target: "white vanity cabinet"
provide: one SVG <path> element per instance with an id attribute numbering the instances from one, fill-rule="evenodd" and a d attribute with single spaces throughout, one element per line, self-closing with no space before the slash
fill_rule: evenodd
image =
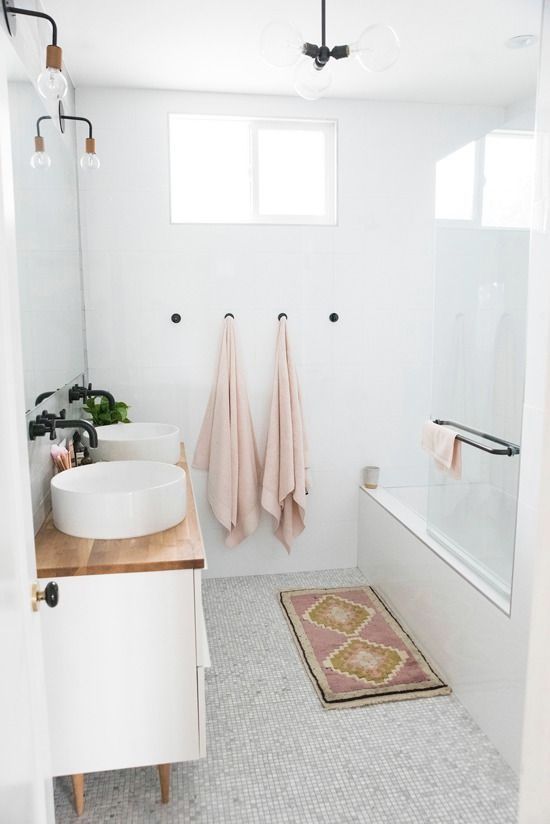
<path id="1" fill-rule="evenodd" d="M 180 570 L 73 576 L 56 578 L 59 588 L 59 605 L 54 609 L 42 609 L 42 615 L 50 737 L 54 775 L 75 774 L 191 760 L 204 755 L 204 702 L 202 605 L 200 595 L 200 570 Z"/>
<path id="2" fill-rule="evenodd" d="M 205 562 L 204 546 L 189 472 L 183 450 L 181 464 L 187 475 L 187 515 L 180 524 L 157 534 L 122 540 L 97 540 L 70 537 L 56 530 L 50 515 L 36 536 L 36 557 L 40 591 L 53 579 L 59 586 L 59 600 L 54 609 L 42 604 L 40 612 L 45 660 L 47 699 L 54 776 L 72 775 L 76 810 L 83 811 L 85 773 L 150 765 L 159 767 L 162 801 L 168 801 L 170 764 L 204 757 L 206 751 L 205 728 L 204 667 L 210 666 L 202 606 L 201 577 Z"/>

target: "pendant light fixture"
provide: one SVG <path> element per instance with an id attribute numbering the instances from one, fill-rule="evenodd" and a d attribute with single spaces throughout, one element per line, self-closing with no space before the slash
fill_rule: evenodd
<path id="1" fill-rule="evenodd" d="M 326 42 L 326 0 L 321 0 L 321 46 L 306 41 L 291 24 L 277 21 L 270 23 L 264 28 L 261 38 L 261 54 L 267 62 L 276 67 L 288 67 L 295 66 L 294 79 L 294 88 L 299 95 L 308 100 L 316 100 L 329 90 L 332 80 L 332 68 L 331 59 L 339 60 L 353 55 L 365 71 L 378 72 L 388 69 L 397 61 L 400 51 L 400 45 L 397 33 L 387 24 L 377 24 L 368 26 L 354 44 L 329 47 Z"/>
<path id="2" fill-rule="evenodd" d="M 62 72 L 62 50 L 57 43 L 57 25 L 54 19 L 46 13 L 12 6 L 8 0 L 2 0 L 5 23 L 10 36 L 15 35 L 15 15 L 22 15 L 47 20 L 52 26 L 52 41 L 46 50 L 46 66 L 37 79 L 38 90 L 43 97 L 49 99 L 61 99 L 66 95 L 68 86 L 66 79 Z"/>

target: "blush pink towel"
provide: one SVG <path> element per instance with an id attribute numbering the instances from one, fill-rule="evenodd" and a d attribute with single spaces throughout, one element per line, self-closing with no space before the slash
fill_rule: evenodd
<path id="1" fill-rule="evenodd" d="M 216 518 L 228 531 L 225 543 L 229 547 L 234 547 L 256 530 L 260 517 L 259 494 L 260 465 L 244 378 L 237 353 L 234 324 L 233 318 L 227 317 L 225 322 L 216 380 L 210 396 L 194 457 L 193 467 L 208 471 L 208 500 Z"/>
<path id="2" fill-rule="evenodd" d="M 293 540 L 305 529 L 305 510 L 307 486 L 307 447 L 304 429 L 301 395 L 288 339 L 286 319 L 282 318 L 280 322 L 276 350 L 276 364 L 266 450 L 261 499 L 262 507 L 273 516 L 276 536 L 290 553 Z"/>
<path id="3" fill-rule="evenodd" d="M 456 479 L 460 479 L 462 470 L 461 446 L 461 442 L 456 439 L 457 433 L 447 427 L 428 421 L 424 424 L 422 436 L 422 448 L 430 454 L 434 459 L 437 470 L 447 473 Z"/>

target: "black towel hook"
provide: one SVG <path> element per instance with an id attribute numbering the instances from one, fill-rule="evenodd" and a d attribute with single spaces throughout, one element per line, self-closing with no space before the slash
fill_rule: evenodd
<path id="1" fill-rule="evenodd" d="M 288 317 L 286 313 L 283 312 L 278 315 L 278 319 L 279 321 L 284 317 L 286 319 L 288 319 Z"/>
<path id="2" fill-rule="evenodd" d="M 234 319 L 235 317 L 233 313 L 229 312 L 225 314 L 224 319 L 230 317 Z"/>

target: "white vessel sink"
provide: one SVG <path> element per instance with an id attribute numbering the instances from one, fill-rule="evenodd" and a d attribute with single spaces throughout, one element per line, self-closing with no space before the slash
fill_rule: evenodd
<path id="1" fill-rule="evenodd" d="M 181 522 L 186 514 L 186 473 L 182 468 L 171 464 L 149 461 L 114 461 L 82 466 L 61 472 L 52 479 L 51 484 L 53 519 L 55 527 L 64 533 L 77 537 L 103 539 L 119 539 L 143 536 L 168 529 Z"/>
<path id="2" fill-rule="evenodd" d="M 159 461 L 176 464 L 180 461 L 180 433 L 178 427 L 169 424 L 155 423 L 119 423 L 97 428 L 98 440 L 98 447 L 94 454 L 94 459 L 106 461 L 133 460 L 142 460 Z"/>

